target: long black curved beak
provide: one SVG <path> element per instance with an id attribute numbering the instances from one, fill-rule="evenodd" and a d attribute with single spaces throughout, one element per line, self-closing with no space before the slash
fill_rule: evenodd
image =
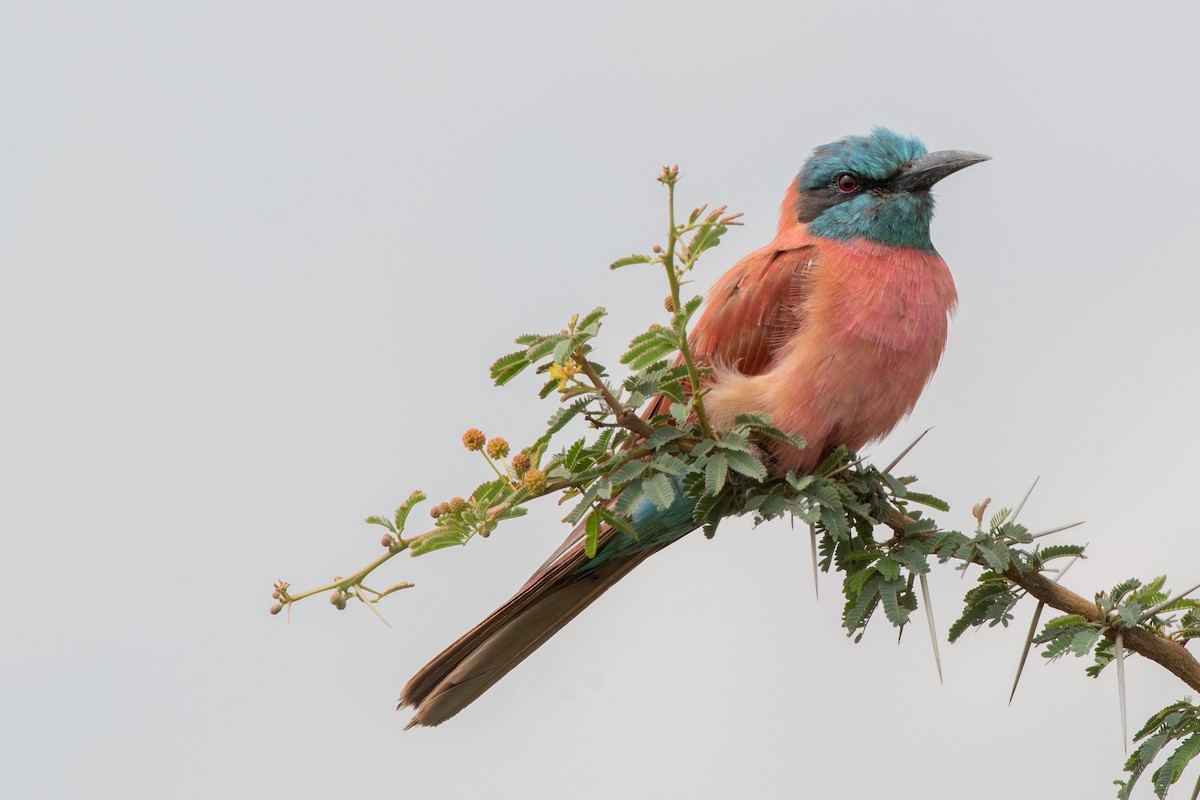
<path id="1" fill-rule="evenodd" d="M 964 168 L 983 161 L 990 160 L 989 156 L 968 151 L 954 150 L 946 150 L 926 154 L 909 162 L 904 171 L 890 182 L 893 188 L 903 191 L 927 191 L 945 177 Z"/>

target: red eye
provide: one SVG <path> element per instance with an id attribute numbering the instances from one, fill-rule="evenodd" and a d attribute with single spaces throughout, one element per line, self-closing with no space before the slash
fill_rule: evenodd
<path id="1" fill-rule="evenodd" d="M 836 184 L 838 190 L 844 193 L 850 193 L 856 190 L 859 186 L 859 181 L 854 175 L 846 173 L 838 177 Z"/>

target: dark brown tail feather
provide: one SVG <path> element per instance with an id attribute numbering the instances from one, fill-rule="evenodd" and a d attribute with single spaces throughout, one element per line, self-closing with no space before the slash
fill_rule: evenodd
<path id="1" fill-rule="evenodd" d="M 406 685 L 401 693 L 399 707 L 412 706 L 416 710 L 406 729 L 417 725 L 435 726 L 452 717 L 476 699 L 631 570 L 659 548 L 652 549 L 605 564 L 581 576 L 571 574 L 578 565 L 570 562 L 545 574 L 537 575 L 511 599 L 421 669 Z"/>

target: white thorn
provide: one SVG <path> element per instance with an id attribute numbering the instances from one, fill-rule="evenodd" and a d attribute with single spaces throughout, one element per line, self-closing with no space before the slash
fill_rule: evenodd
<path id="1" fill-rule="evenodd" d="M 1066 566 L 1060 569 L 1053 581 L 1055 583 L 1059 583 L 1068 571 L 1076 562 L 1080 560 L 1081 556 L 1077 555 L 1068 562 Z"/>
<path id="2" fill-rule="evenodd" d="M 819 602 L 818 560 L 817 533 L 814 525 L 810 523 L 809 527 L 810 531 L 810 538 L 812 562 L 812 569 L 815 597 Z"/>
<path id="3" fill-rule="evenodd" d="M 1028 656 L 1045 603 L 1039 600 L 1025 641 L 1010 695 L 1009 702 L 1010 706 L 1013 699 Z M 1079 560 L 1080 556 L 1076 555 L 1062 568 L 1058 572 L 1053 581 L 1058 584 L 1071 567 Z"/>
<path id="4" fill-rule="evenodd" d="M 924 573 L 918 575 L 922 594 L 922 600 L 925 608 L 932 646 L 939 679 L 939 684 L 944 684 L 941 662 L 936 629 L 928 587 L 927 579 Z"/>
<path id="5" fill-rule="evenodd" d="M 390 624 L 373 604 L 366 599 L 361 591 L 359 586 L 355 585 L 353 589 L 357 599 L 364 604 L 374 613 L 376 617 L 388 627 L 393 628 Z"/>
<path id="6" fill-rule="evenodd" d="M 883 470 L 884 473 L 889 473 L 932 429 L 932 426 L 923 432 L 910 444 L 890 463 Z"/>
<path id="7" fill-rule="evenodd" d="M 1079 521 L 1077 522 L 1061 526 L 1037 533 L 1032 535 L 1030 539 L 1036 539 L 1060 532 L 1082 525 L 1086 521 Z"/>
<path id="8" fill-rule="evenodd" d="M 1018 666 L 1010 694 L 1009 703 L 1011 705 L 1021 676 L 1028 657 L 1041 615 L 1044 609 L 1045 605 L 1044 601 L 1039 601 L 1032 619 L 1019 661 Z"/>
<path id="9" fill-rule="evenodd" d="M 853 461 L 843 465 L 825 475 L 824 478 L 830 478 L 861 464 L 867 460 L 868 456 L 864 455 Z"/>
<path id="10" fill-rule="evenodd" d="M 1122 742 L 1125 753 L 1128 754 L 1128 742 L 1126 712 L 1126 702 L 1123 635 L 1123 629 L 1117 629 L 1115 638 L 1114 651 L 1117 664 L 1117 675 L 1119 698 Z"/>
<path id="11" fill-rule="evenodd" d="M 1037 476 L 1025 495 L 1010 516 L 1010 520 L 1015 523 L 1017 518 L 1026 502 L 1028 500 L 1037 484 L 1040 480 L 1040 476 Z"/>

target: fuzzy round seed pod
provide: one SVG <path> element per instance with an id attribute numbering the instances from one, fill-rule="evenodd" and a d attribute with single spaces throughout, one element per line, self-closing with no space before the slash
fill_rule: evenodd
<path id="1" fill-rule="evenodd" d="M 447 505 L 447 513 L 459 513 L 466 510 L 468 506 L 467 501 L 461 497 L 454 497 Z"/>
<path id="2" fill-rule="evenodd" d="M 531 461 L 530 456 L 526 453 L 522 452 L 514 455 L 511 461 L 511 465 L 514 472 L 518 477 L 522 476 L 528 471 L 531 466 Z"/>
<path id="3" fill-rule="evenodd" d="M 381 538 L 380 543 L 382 547 L 389 549 L 395 544 L 395 539 L 391 533 L 386 534 Z"/>
<path id="4" fill-rule="evenodd" d="M 486 438 L 483 432 L 476 428 L 470 428 L 462 435 L 462 443 L 466 449 L 473 452 L 481 450 L 484 446 L 486 442 Z"/>
<path id="5" fill-rule="evenodd" d="M 509 443 L 502 437 L 494 437 L 487 442 L 486 451 L 489 457 L 498 460 L 506 458 L 510 451 Z"/>
<path id="6" fill-rule="evenodd" d="M 664 309 L 668 312 L 675 312 L 675 306 L 674 301 L 672 296 L 669 295 L 664 298 Z"/>
<path id="7" fill-rule="evenodd" d="M 430 516 L 435 519 L 436 519 L 448 511 L 449 507 L 448 503 L 443 502 L 435 505 L 430 509 Z"/>
<path id="8" fill-rule="evenodd" d="M 545 471 L 538 469 L 530 469 L 523 475 L 523 484 L 526 489 L 533 493 L 537 493 L 543 490 L 547 483 L 547 477 Z"/>

